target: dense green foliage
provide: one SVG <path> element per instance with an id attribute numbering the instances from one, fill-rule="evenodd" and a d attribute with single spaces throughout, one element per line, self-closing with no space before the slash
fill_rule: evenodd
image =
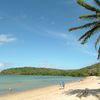
<path id="1" fill-rule="evenodd" d="M 95 64 L 91 66 L 90 66 L 80 69 L 80 71 L 82 71 L 88 74 L 89 75 L 93 75 L 100 76 L 100 63 L 96 63 L 98 64 Z"/>
<path id="2" fill-rule="evenodd" d="M 28 67 L 25 67 L 21 68 L 12 68 L 1 71 L 1 74 L 14 74 L 27 75 L 63 75 L 63 70 L 50 69 L 46 68 L 42 68 Z"/>
<path id="3" fill-rule="evenodd" d="M 52 75 L 56 76 L 54 75 L 61 76 L 88 76 L 93 75 L 100 76 L 100 63 L 96 63 L 98 64 L 94 64 L 94 65 L 83 68 L 76 70 L 62 70 L 56 69 L 42 68 L 28 67 L 18 68 L 14 68 L 6 69 L 2 71 L 1 70 L 1 74 L 11 74 L 26 75 Z"/>

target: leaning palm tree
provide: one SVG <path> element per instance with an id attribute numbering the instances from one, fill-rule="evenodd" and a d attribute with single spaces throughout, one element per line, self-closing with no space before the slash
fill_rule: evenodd
<path id="1" fill-rule="evenodd" d="M 81 44 L 85 44 L 89 38 L 93 35 L 98 31 L 100 31 L 100 0 L 94 0 L 94 2 L 95 2 L 97 6 L 93 6 L 87 3 L 83 0 L 77 0 L 77 3 L 81 6 L 88 10 L 92 11 L 94 13 L 90 14 L 85 14 L 80 16 L 79 19 L 87 19 L 92 21 L 90 22 L 80 26 L 74 27 L 69 29 L 69 31 L 80 29 L 85 28 L 89 28 L 88 31 L 85 32 L 79 39 L 80 42 L 81 40 Z M 99 34 L 95 42 L 95 47 L 97 51 L 98 49 L 98 59 L 100 59 L 100 45 L 99 47 L 100 40 L 100 36 Z"/>

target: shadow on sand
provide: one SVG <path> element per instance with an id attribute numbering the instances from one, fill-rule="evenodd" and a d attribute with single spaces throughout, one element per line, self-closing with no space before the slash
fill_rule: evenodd
<path id="1" fill-rule="evenodd" d="M 87 88 L 83 89 L 78 89 L 66 91 L 65 92 L 66 95 L 77 95 L 75 96 L 81 99 L 83 97 L 87 97 L 91 95 L 95 97 L 99 100 L 100 100 L 100 89 L 90 89 Z"/>

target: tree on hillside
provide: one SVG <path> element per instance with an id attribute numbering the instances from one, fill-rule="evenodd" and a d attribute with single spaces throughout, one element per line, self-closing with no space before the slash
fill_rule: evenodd
<path id="1" fill-rule="evenodd" d="M 81 44 L 85 44 L 89 38 L 92 38 L 90 37 L 96 33 L 96 32 L 100 33 L 97 31 L 100 31 L 100 0 L 94 0 L 94 2 L 95 2 L 97 6 L 96 7 L 91 5 L 87 3 L 83 0 L 77 0 L 77 3 L 81 6 L 88 10 L 94 12 L 91 14 L 85 14 L 80 16 L 79 19 L 82 19 L 87 20 L 87 19 L 92 21 L 90 22 L 80 26 L 70 28 L 69 31 L 71 31 L 79 29 L 88 28 L 88 29 L 79 39 L 80 42 L 81 40 Z M 98 57 L 96 58 L 100 59 L 100 45 L 99 47 L 100 40 L 100 36 L 98 33 L 98 36 L 95 42 L 95 47 L 98 52 Z"/>

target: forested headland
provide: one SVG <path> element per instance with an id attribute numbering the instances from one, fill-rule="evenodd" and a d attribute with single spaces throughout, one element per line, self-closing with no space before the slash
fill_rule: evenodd
<path id="1" fill-rule="evenodd" d="M 29 67 L 24 67 L 12 68 L 6 69 L 1 71 L 0 74 L 7 74 L 8 76 L 8 74 L 23 75 L 45 75 L 60 76 L 92 76 L 90 75 L 100 76 L 100 63 L 99 63 L 89 66 L 79 69 L 75 70 L 65 70 L 57 69 L 43 68 Z"/>

